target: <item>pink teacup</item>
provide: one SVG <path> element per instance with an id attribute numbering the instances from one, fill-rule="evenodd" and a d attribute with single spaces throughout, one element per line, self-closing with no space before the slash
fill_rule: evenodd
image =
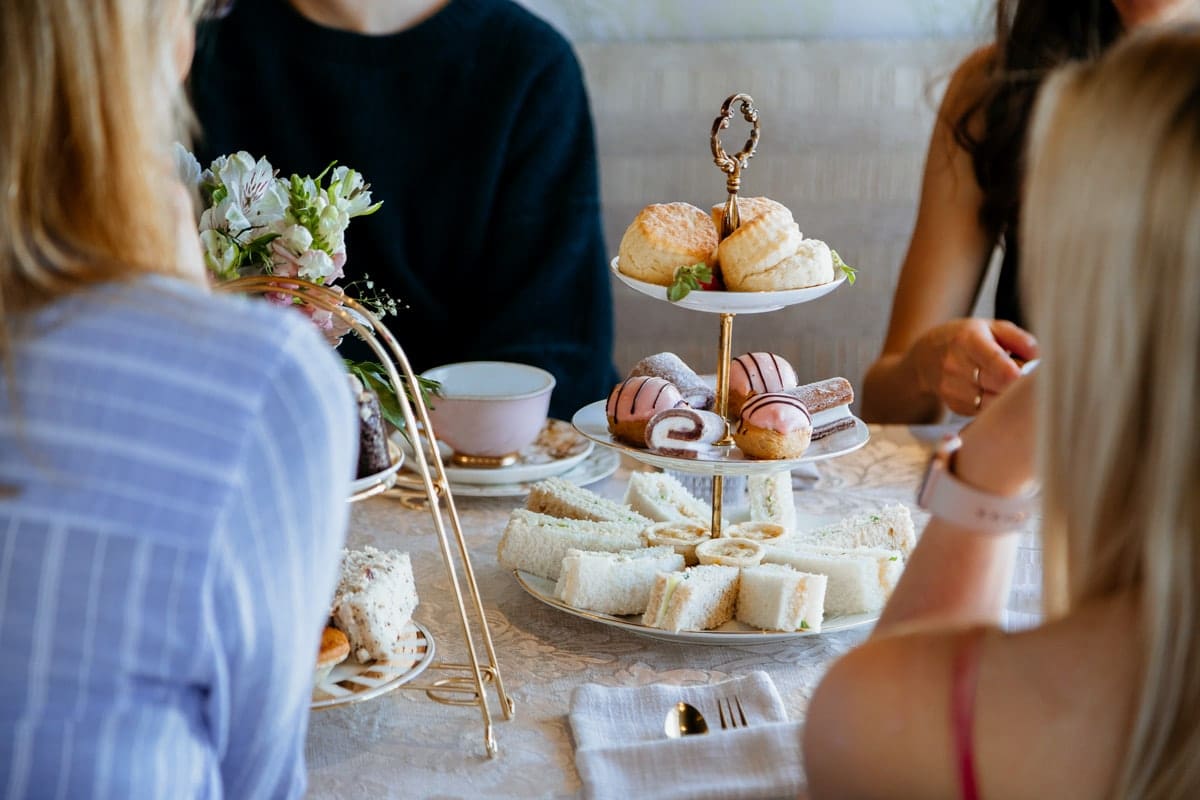
<path id="1" fill-rule="evenodd" d="M 432 399 L 431 419 L 436 437 L 451 447 L 456 455 L 497 459 L 512 455 L 533 442 L 545 425 L 550 399 L 556 380 L 551 373 L 534 366 L 510 362 L 479 361 L 452 364 L 434 368 L 422 373 L 424 377 L 441 383 L 441 396 Z"/>

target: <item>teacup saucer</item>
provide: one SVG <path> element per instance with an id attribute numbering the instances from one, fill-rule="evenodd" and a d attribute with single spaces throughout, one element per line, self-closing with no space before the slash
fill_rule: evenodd
<path id="1" fill-rule="evenodd" d="M 587 458 L 594 445 L 592 441 L 578 432 L 569 422 L 549 418 L 535 442 L 520 451 L 515 462 L 509 466 L 476 468 L 453 465 L 450 460 L 454 451 L 442 441 L 437 442 L 447 477 L 453 483 L 482 485 L 511 484 L 539 480 L 561 474 Z M 406 439 L 398 433 L 393 437 L 411 456 L 411 447 Z M 408 470 L 413 467 L 410 459 L 405 465 Z"/>

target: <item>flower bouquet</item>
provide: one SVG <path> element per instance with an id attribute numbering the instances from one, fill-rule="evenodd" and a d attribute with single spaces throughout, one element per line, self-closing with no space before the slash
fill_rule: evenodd
<path id="1" fill-rule="evenodd" d="M 374 213 L 382 203 L 371 203 L 370 187 L 356 170 L 332 164 L 315 177 L 294 175 L 283 179 L 265 158 L 256 158 L 244 151 L 217 158 L 205 171 L 191 154 L 180 146 L 177 156 L 185 181 L 198 188 L 204 208 L 198 226 L 205 263 L 215 280 L 222 281 L 253 275 L 297 277 L 342 293 L 334 283 L 342 278 L 346 259 L 345 232 L 352 218 Z M 346 332 L 329 311 L 322 311 L 282 293 L 266 295 L 273 302 L 298 306 L 335 343 Z M 385 311 L 395 303 L 384 301 Z"/>

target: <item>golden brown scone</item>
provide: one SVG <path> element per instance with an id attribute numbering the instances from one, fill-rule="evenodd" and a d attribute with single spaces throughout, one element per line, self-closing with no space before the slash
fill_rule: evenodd
<path id="1" fill-rule="evenodd" d="M 766 213 L 779 212 L 786 213 L 789 218 L 792 216 L 790 210 L 784 205 L 767 197 L 738 197 L 739 223 L 744 224 Z M 725 207 L 725 202 L 711 206 L 711 215 L 715 226 L 719 234 Z"/>
<path id="2" fill-rule="evenodd" d="M 785 209 L 766 211 L 759 216 L 744 222 L 734 232 L 719 244 L 718 257 L 726 287 L 730 291 L 743 291 L 744 281 L 752 275 L 769 269 L 795 253 L 802 240 L 802 236 L 790 213 Z"/>
<path id="3" fill-rule="evenodd" d="M 341 631 L 331 627 L 327 627 L 323 630 L 314 678 L 314 685 L 321 683 L 329 674 L 333 667 L 345 660 L 349 655 L 350 649 L 349 642 L 345 634 Z"/>
<path id="4" fill-rule="evenodd" d="M 769 269 L 744 277 L 739 286 L 740 291 L 780 291 L 812 287 L 831 282 L 836 277 L 830 249 L 823 241 L 812 239 L 806 239 L 801 242 L 795 253 Z"/>
<path id="5" fill-rule="evenodd" d="M 677 202 L 665 204 L 652 204 L 641 210 L 627 229 L 619 246 L 618 268 L 621 273 L 642 281 L 667 286 L 673 283 L 676 270 L 681 267 L 694 265 L 702 262 L 712 266 L 717 245 L 717 233 L 709 216 L 700 209 L 687 203 Z"/>

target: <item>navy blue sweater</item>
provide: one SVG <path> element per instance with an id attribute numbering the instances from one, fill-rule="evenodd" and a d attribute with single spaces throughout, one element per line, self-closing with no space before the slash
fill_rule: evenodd
<path id="1" fill-rule="evenodd" d="M 569 44 L 547 24 L 507 0 L 454 0 L 426 21 L 395 35 L 367 36 L 330 29 L 307 20 L 283 0 L 238 0 L 229 16 L 201 28 L 191 77 L 193 98 L 203 129 L 197 152 L 204 166 L 215 156 L 243 149 L 266 158 L 283 173 L 316 174 L 333 160 L 361 171 L 382 207 L 374 216 L 354 219 L 347 233 L 347 282 L 367 273 L 406 308 L 388 322 L 417 371 L 445 363 L 484 358 L 538 364 L 557 376 L 551 415 L 568 419 L 581 405 L 605 397 L 617 377 L 612 365 L 612 304 L 599 211 L 599 194 L 593 128 L 581 72 Z M 363 344 L 347 339 L 351 357 L 370 357 Z"/>

